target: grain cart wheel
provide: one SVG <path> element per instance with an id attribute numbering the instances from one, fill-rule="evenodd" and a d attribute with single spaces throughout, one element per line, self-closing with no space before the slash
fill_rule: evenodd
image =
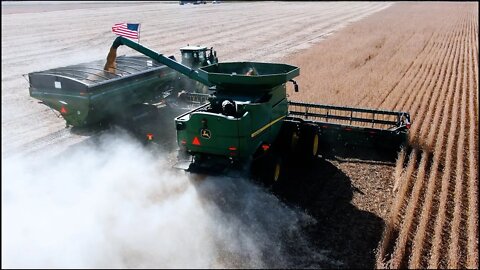
<path id="1" fill-rule="evenodd" d="M 300 152 L 301 156 L 307 160 L 312 160 L 318 156 L 319 152 L 319 136 L 318 127 L 313 125 L 306 125 L 301 128 L 300 143 L 301 150 Z"/>

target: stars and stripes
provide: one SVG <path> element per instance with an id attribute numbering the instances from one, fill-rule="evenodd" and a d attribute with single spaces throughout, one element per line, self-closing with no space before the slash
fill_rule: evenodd
<path id="1" fill-rule="evenodd" d="M 122 36 L 127 38 L 139 40 L 140 34 L 140 24 L 138 23 L 116 23 L 112 28 L 112 32 L 120 36 Z"/>

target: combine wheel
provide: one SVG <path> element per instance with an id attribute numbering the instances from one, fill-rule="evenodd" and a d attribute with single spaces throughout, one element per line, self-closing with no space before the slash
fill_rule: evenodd
<path id="1" fill-rule="evenodd" d="M 312 144 L 313 144 L 312 149 L 312 155 L 313 157 L 317 157 L 318 156 L 319 144 L 319 136 L 318 132 L 315 132 Z"/>
<path id="2" fill-rule="evenodd" d="M 271 153 L 266 156 L 256 161 L 252 165 L 252 173 L 253 177 L 259 180 L 267 186 L 271 186 L 276 183 L 281 182 L 284 176 L 284 165 L 283 161 L 282 156 L 274 153 Z"/>
<path id="3" fill-rule="evenodd" d="M 291 134 L 290 147 L 290 149 L 292 153 L 296 151 L 299 139 L 299 135 L 297 131 L 293 131 Z"/>
<path id="4" fill-rule="evenodd" d="M 265 183 L 269 186 L 270 186 L 281 181 L 283 177 L 284 173 L 284 166 L 282 158 L 280 155 L 272 154 L 272 155 L 268 157 L 266 167 L 265 165 L 264 178 L 263 176 Z"/>
<path id="5" fill-rule="evenodd" d="M 300 139 L 301 150 L 300 153 L 302 156 L 308 160 L 311 160 L 317 157 L 319 153 L 319 134 L 318 129 L 316 126 L 312 125 L 306 125 L 302 127 Z"/>
<path id="6" fill-rule="evenodd" d="M 278 137 L 276 144 L 278 148 L 283 150 L 281 151 L 289 155 L 295 153 L 297 150 L 299 144 L 300 134 L 300 133 L 296 125 L 289 123 L 284 123 Z"/>

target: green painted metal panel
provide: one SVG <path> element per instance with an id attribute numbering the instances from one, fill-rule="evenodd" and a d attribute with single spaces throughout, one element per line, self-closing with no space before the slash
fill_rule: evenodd
<path id="1" fill-rule="evenodd" d="M 267 143 L 271 144 L 277 137 L 283 121 L 287 114 L 288 108 L 285 85 L 283 84 L 270 89 L 268 95 L 270 99 L 260 102 L 251 102 L 245 101 L 244 96 L 236 96 L 232 93 L 229 95 L 218 95 L 211 101 L 229 99 L 238 102 L 238 116 L 225 116 L 220 112 L 215 110 L 212 104 L 200 107 L 176 118 L 175 120 L 177 127 L 177 138 L 180 147 L 184 147 L 189 151 L 193 153 L 200 153 L 232 157 L 241 159 L 250 157 L 259 148 L 262 143 Z M 203 138 L 202 133 L 206 128 L 211 136 L 208 138 Z M 233 156 L 231 147 L 235 147 L 235 153 Z M 194 145 L 197 137 L 199 145 Z M 258 97 L 254 95 L 251 97 Z"/>

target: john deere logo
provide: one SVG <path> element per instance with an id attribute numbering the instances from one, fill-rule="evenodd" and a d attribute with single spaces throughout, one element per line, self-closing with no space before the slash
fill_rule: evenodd
<path id="1" fill-rule="evenodd" d="M 210 130 L 206 129 L 202 129 L 201 132 L 201 137 L 206 139 L 210 139 L 211 138 L 211 134 Z"/>

